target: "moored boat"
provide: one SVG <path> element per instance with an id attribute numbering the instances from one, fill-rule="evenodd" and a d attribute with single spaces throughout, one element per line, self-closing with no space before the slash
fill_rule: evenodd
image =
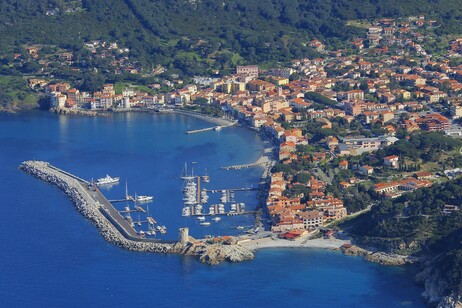
<path id="1" fill-rule="evenodd" d="M 114 177 L 114 178 L 108 175 L 105 175 L 107 176 L 103 178 L 99 178 L 96 183 L 96 185 L 106 185 L 118 183 L 120 178 L 118 177 Z"/>

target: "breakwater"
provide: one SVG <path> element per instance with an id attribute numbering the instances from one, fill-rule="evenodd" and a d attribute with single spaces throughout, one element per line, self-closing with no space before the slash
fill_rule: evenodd
<path id="1" fill-rule="evenodd" d="M 132 251 L 189 255 L 198 256 L 201 261 L 210 264 L 217 264 L 224 261 L 236 262 L 253 259 L 254 257 L 253 253 L 247 249 L 238 245 L 228 245 L 210 244 L 200 241 L 193 241 L 177 242 L 152 239 L 146 239 L 138 236 L 134 230 L 125 225 L 123 218 L 120 221 L 117 210 L 115 213 L 111 204 L 100 194 L 95 193 L 90 186 L 76 177 L 53 166 L 46 162 L 40 161 L 26 161 L 20 164 L 18 168 L 40 179 L 55 185 L 63 191 L 71 200 L 78 211 L 95 225 L 105 240 L 119 247 Z"/>

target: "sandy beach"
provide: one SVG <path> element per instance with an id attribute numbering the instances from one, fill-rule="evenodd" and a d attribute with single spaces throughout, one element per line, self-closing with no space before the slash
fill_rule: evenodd
<path id="1" fill-rule="evenodd" d="M 239 244 L 251 250 L 255 250 L 269 248 L 312 248 L 331 249 L 335 249 L 339 248 L 344 244 L 351 244 L 351 240 L 329 239 L 307 239 L 289 240 L 269 238 L 264 238 L 260 239 L 256 239 L 245 241 L 243 241 Z"/>

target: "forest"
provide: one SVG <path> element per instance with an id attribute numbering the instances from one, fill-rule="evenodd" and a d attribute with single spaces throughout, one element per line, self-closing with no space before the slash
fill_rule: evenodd
<path id="1" fill-rule="evenodd" d="M 443 26 L 437 30 L 443 33 L 462 33 L 462 9 L 458 0 L 442 0 L 438 1 L 422 0 L 403 1 L 391 0 L 295 0 L 291 1 L 277 0 L 226 0 L 222 1 L 204 0 L 191 1 L 181 0 L 109 0 L 105 1 L 91 0 L 5 0 L 0 3 L 0 50 L 10 53 L 24 44 L 53 44 L 76 51 L 82 49 L 83 43 L 97 39 L 117 42 L 122 46 L 130 48 L 130 56 L 145 66 L 159 64 L 177 68 L 190 75 L 206 72 L 208 68 L 229 70 L 238 63 L 274 63 L 316 54 L 306 43 L 315 38 L 323 40 L 330 46 L 336 46 L 346 39 L 353 37 L 361 30 L 345 24 L 348 20 L 384 17 L 400 17 L 409 15 L 424 14 L 429 18 L 437 18 Z"/>

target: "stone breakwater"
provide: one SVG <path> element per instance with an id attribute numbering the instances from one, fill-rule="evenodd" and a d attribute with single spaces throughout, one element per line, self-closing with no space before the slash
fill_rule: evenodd
<path id="1" fill-rule="evenodd" d="M 251 251 L 238 245 L 227 245 L 209 244 L 201 242 L 194 243 L 188 242 L 188 243 L 152 241 L 142 239 L 138 240 L 128 239 L 102 214 L 100 206 L 90 195 L 87 190 L 81 182 L 74 178 L 50 167 L 47 162 L 35 161 L 24 161 L 18 168 L 40 179 L 55 185 L 61 189 L 72 201 L 75 207 L 81 214 L 92 222 L 97 228 L 105 240 L 119 247 L 132 251 L 177 254 L 198 256 L 202 262 L 210 264 L 217 264 L 224 261 L 237 262 L 253 259 L 254 255 Z"/>

